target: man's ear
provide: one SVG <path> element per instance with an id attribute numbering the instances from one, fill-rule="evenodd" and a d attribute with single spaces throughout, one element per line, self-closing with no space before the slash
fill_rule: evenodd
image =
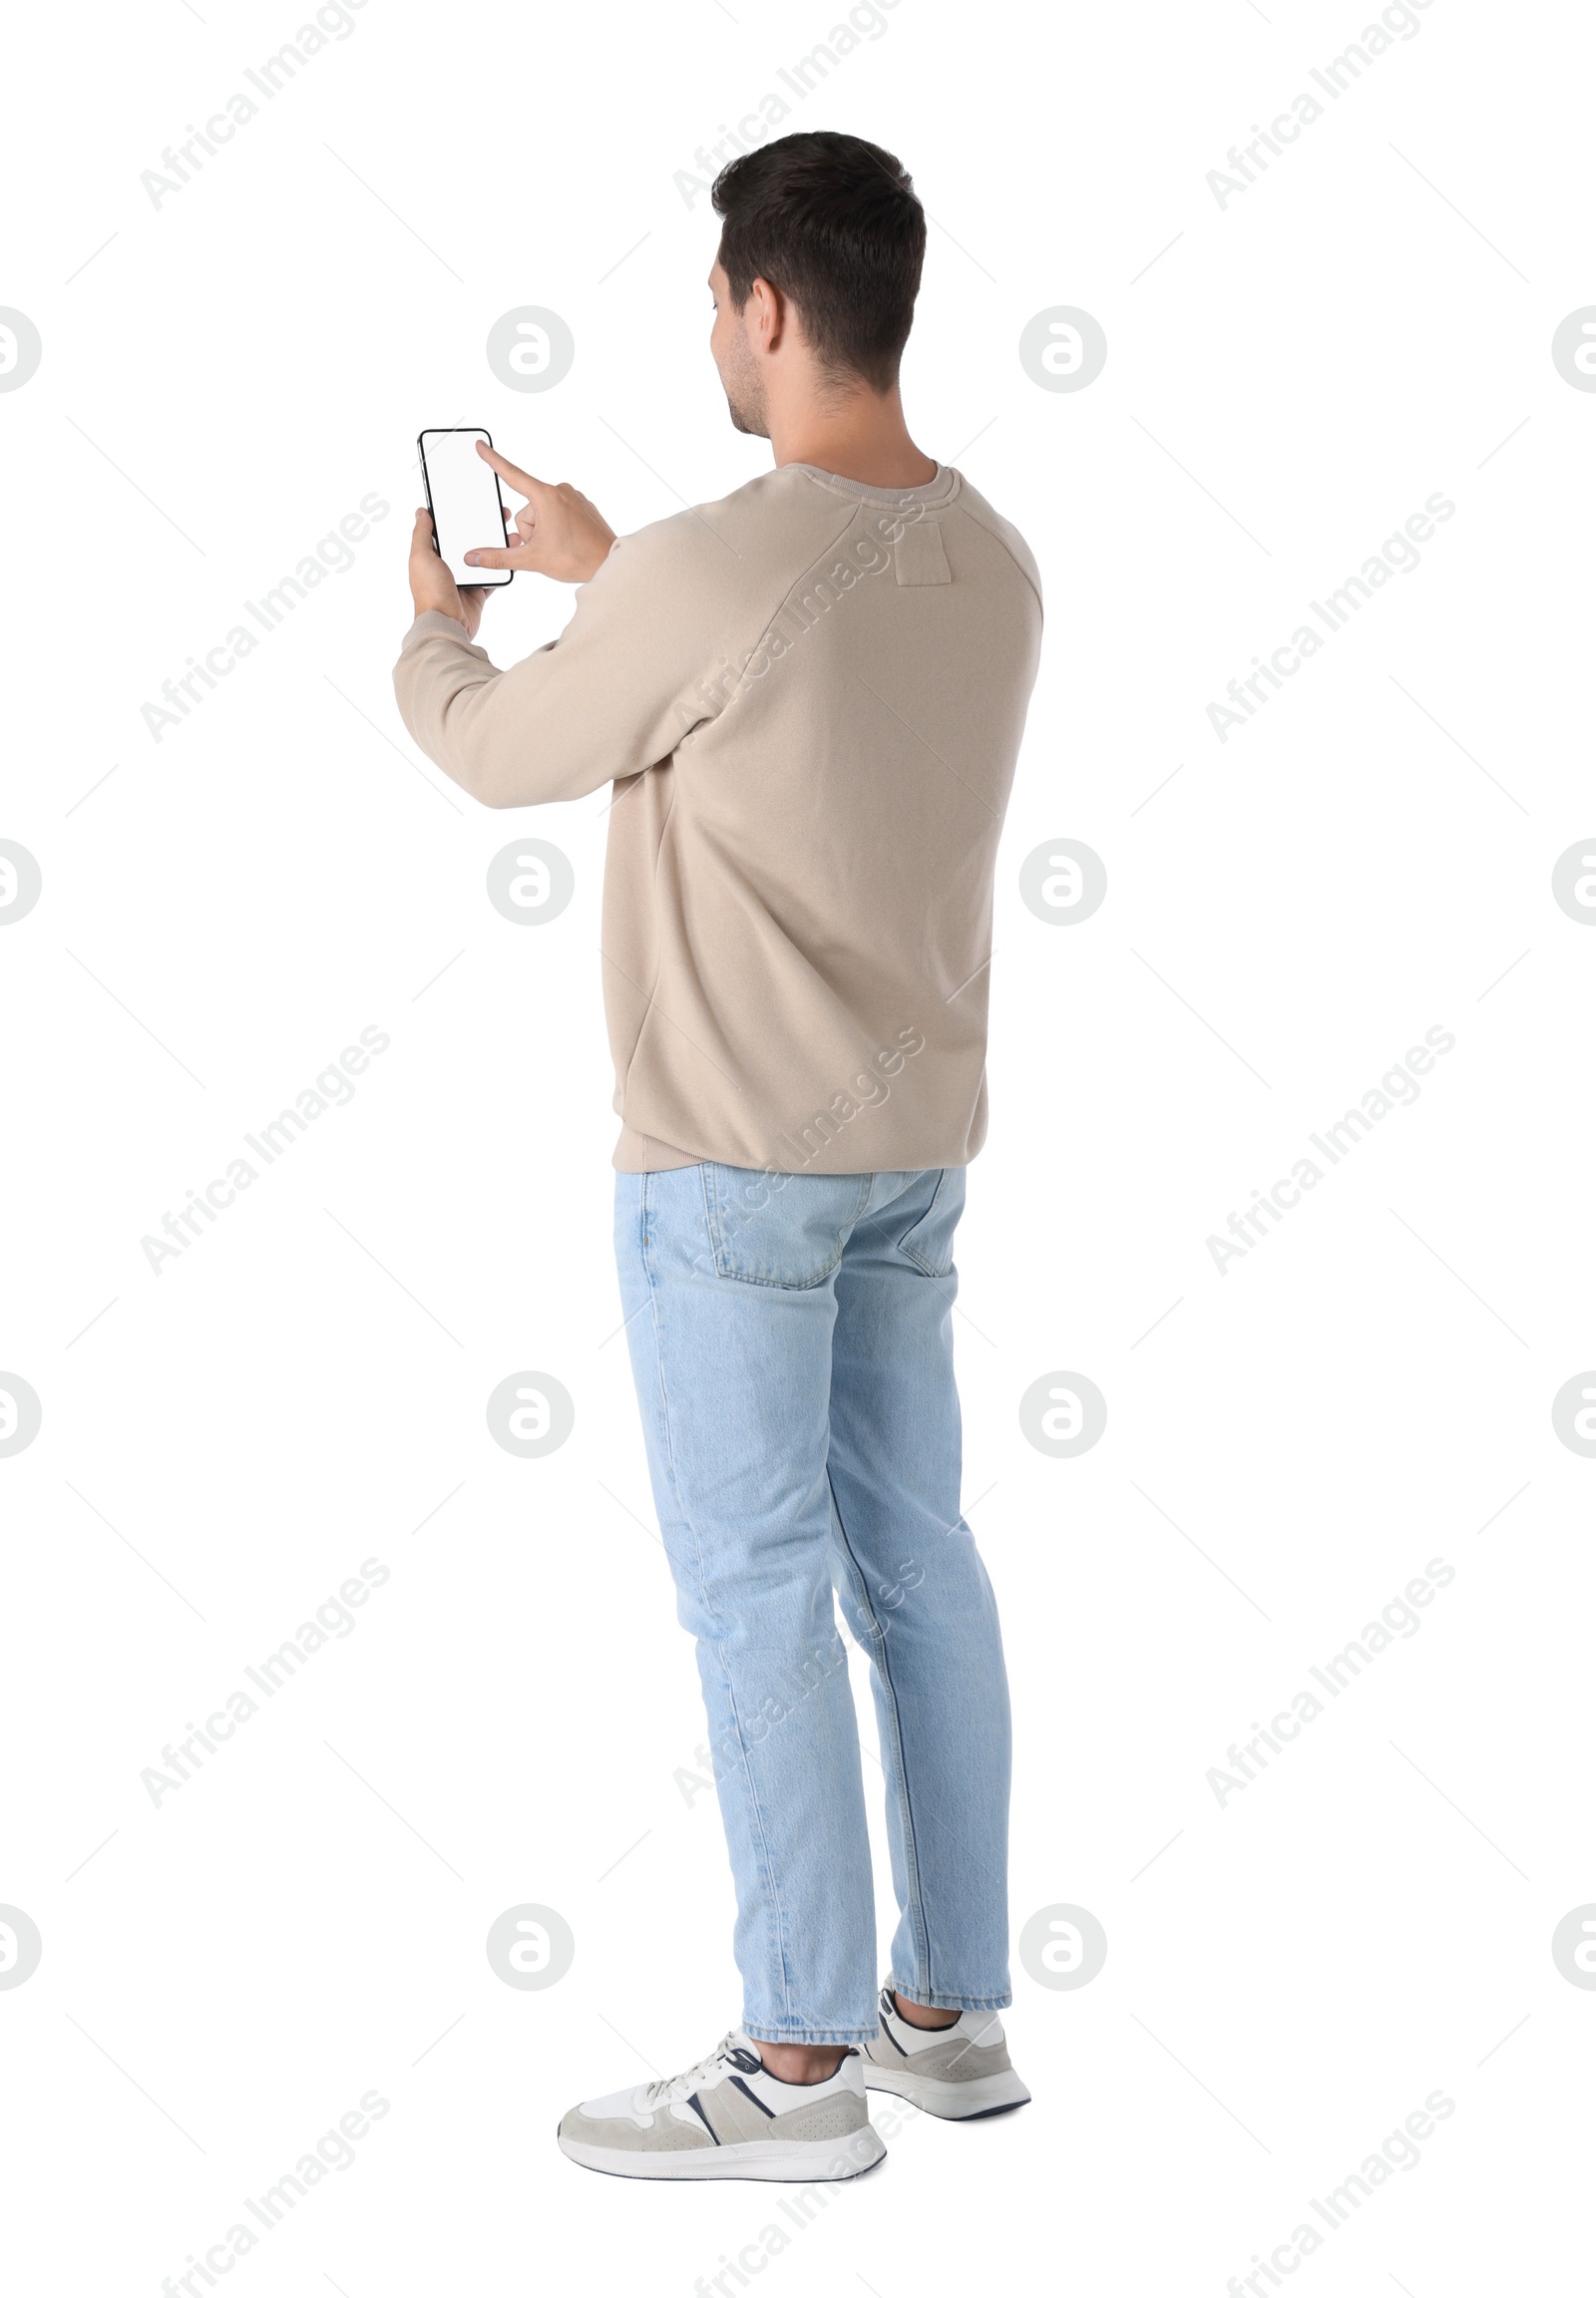
<path id="1" fill-rule="evenodd" d="M 774 350 L 779 345 L 786 319 L 784 301 L 779 290 L 764 278 L 757 278 L 751 283 L 749 300 L 754 304 L 754 330 L 760 347 L 767 351 Z"/>

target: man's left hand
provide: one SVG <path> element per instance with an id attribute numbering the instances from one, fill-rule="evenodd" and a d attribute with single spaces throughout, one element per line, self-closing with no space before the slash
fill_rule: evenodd
<path id="1" fill-rule="evenodd" d="M 452 617 L 464 625 L 468 637 L 475 638 L 490 589 L 476 585 L 461 589 L 434 547 L 432 518 L 426 509 L 417 509 L 407 570 L 416 614 L 436 610 Z"/>

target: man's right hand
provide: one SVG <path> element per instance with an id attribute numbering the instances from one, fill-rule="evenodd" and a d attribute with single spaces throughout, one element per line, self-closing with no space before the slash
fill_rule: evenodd
<path id="1" fill-rule="evenodd" d="M 476 451 L 511 489 L 526 498 L 525 507 L 514 515 L 516 541 L 507 547 L 468 550 L 464 560 L 471 567 L 530 571 L 566 582 L 586 582 L 602 564 L 616 537 L 589 500 L 569 484 L 551 485 L 526 474 L 479 440 Z"/>

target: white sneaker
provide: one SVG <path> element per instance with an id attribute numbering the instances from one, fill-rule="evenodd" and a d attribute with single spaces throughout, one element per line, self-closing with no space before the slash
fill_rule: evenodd
<path id="1" fill-rule="evenodd" d="M 963 2119 L 1004 2111 L 1028 2102 L 1031 2095 L 1012 2068 L 1000 2019 L 992 2011 L 965 2011 L 955 2024 L 935 2029 L 916 2028 L 899 2017 L 890 1988 L 883 1987 L 880 1999 L 880 2031 L 875 2041 L 862 2047 L 866 2087 L 896 2094 L 936 2116 Z"/>
<path id="2" fill-rule="evenodd" d="M 858 2050 L 847 2050 L 834 2076 L 810 2086 L 782 2083 L 765 2070 L 754 2042 L 733 2030 L 709 2056 L 683 2074 L 581 2104 L 561 2118 L 558 2134 L 560 2149 L 585 2167 L 622 2176 L 683 2179 L 736 2178 L 806 2182 L 854 2178 L 884 2157 L 886 2145 L 870 2123 L 862 2060 Z"/>

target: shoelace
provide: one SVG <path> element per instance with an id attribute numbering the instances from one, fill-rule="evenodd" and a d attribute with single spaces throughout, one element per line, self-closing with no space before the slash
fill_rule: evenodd
<path id="1" fill-rule="evenodd" d="M 726 2063 L 736 2063 L 735 2031 L 729 2031 L 712 2052 L 694 2066 L 675 2077 L 653 2081 L 643 2089 L 644 2101 L 652 2106 L 670 2099 L 684 2099 L 702 2081 L 719 2072 Z"/>

